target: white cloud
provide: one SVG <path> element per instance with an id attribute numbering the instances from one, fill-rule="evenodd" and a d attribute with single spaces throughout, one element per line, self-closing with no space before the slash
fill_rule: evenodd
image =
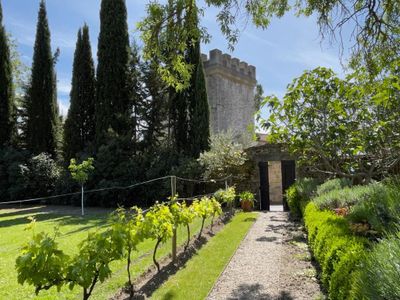
<path id="1" fill-rule="evenodd" d="M 58 80 L 57 85 L 57 89 L 58 93 L 65 95 L 69 95 L 71 89 L 71 85 L 69 81 L 62 79 L 63 80 Z"/>
<path id="2" fill-rule="evenodd" d="M 58 100 L 59 112 L 63 117 L 66 117 L 68 112 L 69 107 L 69 103 L 65 104 L 65 103 L 61 101 L 63 100 Z"/>

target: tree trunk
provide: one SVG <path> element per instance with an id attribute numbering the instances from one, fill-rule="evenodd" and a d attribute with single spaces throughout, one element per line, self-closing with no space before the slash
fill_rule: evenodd
<path id="1" fill-rule="evenodd" d="M 160 266 L 158 262 L 156 260 L 156 255 L 157 249 L 161 241 L 162 240 L 158 239 L 156 244 L 155 247 L 153 255 L 153 261 L 157 268 L 157 271 L 160 272 Z"/>
<path id="2" fill-rule="evenodd" d="M 205 219 L 203 216 L 201 228 L 199 234 L 198 239 L 200 239 L 202 234 L 203 229 L 205 221 Z"/>
<path id="3" fill-rule="evenodd" d="M 184 249 L 186 251 L 188 249 L 190 241 L 190 228 L 189 224 L 185 225 L 187 226 L 187 241 L 186 245 Z"/>

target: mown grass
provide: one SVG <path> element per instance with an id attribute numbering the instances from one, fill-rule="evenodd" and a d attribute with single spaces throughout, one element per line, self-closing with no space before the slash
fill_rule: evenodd
<path id="1" fill-rule="evenodd" d="M 17 274 L 15 268 L 15 259 L 19 254 L 19 250 L 22 245 L 31 238 L 32 233 L 28 231 L 24 231 L 25 226 L 29 223 L 26 217 L 33 216 L 37 219 L 36 232 L 44 231 L 49 232 L 53 232 L 53 227 L 58 226 L 62 236 L 57 239 L 61 248 L 68 254 L 73 254 L 77 252 L 79 243 L 86 238 L 89 231 L 102 230 L 107 227 L 107 218 L 108 214 L 100 212 L 83 217 L 66 214 L 56 213 L 49 213 L 40 209 L 36 208 L 32 209 L 17 211 L 4 209 L 0 210 L 0 299 L 5 299 L 9 300 L 16 299 L 38 299 L 42 300 L 65 299 L 82 299 L 82 292 L 80 288 L 76 286 L 72 291 L 64 287 L 59 294 L 55 288 L 45 291 L 41 291 L 37 297 L 34 293 L 34 288 L 28 285 L 20 286 L 17 281 Z M 126 267 L 124 260 L 112 263 L 113 276 L 96 287 L 91 299 L 107 299 L 116 293 L 118 289 L 124 286 L 127 280 Z M 155 244 L 153 240 L 146 240 L 138 246 L 138 250 L 132 254 L 133 263 L 132 270 L 133 277 L 137 277 L 153 264 L 151 255 L 143 256 L 143 255 L 152 251 Z M 157 253 L 158 258 L 164 257 L 170 253 L 171 249 L 171 241 L 169 241 L 160 247 Z M 185 243 L 186 239 L 186 228 L 179 228 L 178 233 L 178 244 L 181 245 Z M 192 234 L 196 234 L 199 230 L 201 225 L 201 220 L 197 219 L 191 226 Z"/>
<path id="2" fill-rule="evenodd" d="M 178 300 L 195 299 L 205 299 L 210 290 L 227 264 L 242 240 L 257 217 L 257 213 L 238 213 L 233 219 L 204 246 L 199 251 L 183 268 L 166 282 L 153 294 L 151 299 L 160 299 L 164 300 L 171 299 Z"/>

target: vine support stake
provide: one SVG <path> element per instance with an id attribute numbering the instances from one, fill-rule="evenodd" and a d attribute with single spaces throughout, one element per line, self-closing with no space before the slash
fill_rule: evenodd
<path id="1" fill-rule="evenodd" d="M 172 261 L 175 262 L 177 257 L 177 230 L 175 226 L 174 226 L 173 230 L 172 243 Z M 174 199 L 176 195 L 176 176 L 171 176 L 171 199 Z"/>
<path id="2" fill-rule="evenodd" d="M 84 216 L 84 187 L 82 183 L 81 188 L 81 208 L 82 216 Z"/>

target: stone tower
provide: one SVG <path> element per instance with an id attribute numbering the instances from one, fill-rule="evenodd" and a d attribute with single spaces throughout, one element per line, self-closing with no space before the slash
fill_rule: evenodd
<path id="1" fill-rule="evenodd" d="M 208 99 L 210 107 L 210 124 L 212 133 L 217 133 L 223 131 L 232 130 L 236 136 L 249 134 L 249 130 L 254 124 L 255 103 L 254 101 L 256 81 L 256 68 L 227 54 L 222 54 L 221 50 L 215 49 L 209 52 L 209 58 L 204 53 L 202 56 L 206 78 Z"/>

